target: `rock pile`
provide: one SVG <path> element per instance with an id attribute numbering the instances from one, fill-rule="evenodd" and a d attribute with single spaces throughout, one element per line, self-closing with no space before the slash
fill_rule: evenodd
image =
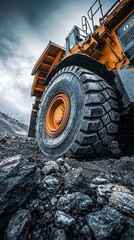
<path id="1" fill-rule="evenodd" d="M 74 159 L 64 159 L 60 158 L 54 160 L 45 158 L 38 150 L 35 146 L 34 140 L 18 136 L 0 136 L 1 145 L 0 154 L 1 159 L 0 166 L 0 240 L 111 240 L 134 240 L 134 197 L 133 193 L 134 187 L 134 178 L 132 174 L 133 170 L 134 156 L 128 157 L 122 157 L 119 159 L 103 159 L 101 163 L 79 162 Z"/>

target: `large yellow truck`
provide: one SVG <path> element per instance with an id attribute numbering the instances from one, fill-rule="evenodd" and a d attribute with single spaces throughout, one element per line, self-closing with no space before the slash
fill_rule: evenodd
<path id="1" fill-rule="evenodd" d="M 127 115 L 132 111 L 134 102 L 134 0 L 128 0 L 116 1 L 114 5 L 104 14 L 100 0 L 96 0 L 87 13 L 87 17 L 83 15 L 81 19 L 82 23 L 82 28 L 75 26 L 71 31 L 66 38 L 66 49 L 52 42 L 50 42 L 36 63 L 32 71 L 34 78 L 31 95 L 36 97 L 33 105 L 29 130 L 29 137 L 36 137 L 39 147 L 44 154 L 57 157 L 61 156 L 74 157 L 86 155 L 91 156 L 104 152 L 112 142 L 117 132 L 121 116 L 125 114 Z M 99 26 L 95 24 L 95 18 L 96 14 L 100 14 L 99 22 Z"/>

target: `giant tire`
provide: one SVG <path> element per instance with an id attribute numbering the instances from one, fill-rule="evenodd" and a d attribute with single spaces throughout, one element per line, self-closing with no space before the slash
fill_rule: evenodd
<path id="1" fill-rule="evenodd" d="M 85 155 L 91 156 L 104 152 L 112 141 L 117 131 L 119 118 L 117 100 L 114 92 L 111 86 L 103 79 L 94 73 L 82 68 L 74 66 L 70 66 L 65 68 L 56 73 L 56 74 L 52 79 L 42 97 L 37 119 L 36 128 L 36 136 L 38 144 L 42 152 L 47 155 L 53 157 L 57 157 L 62 156 L 71 157 Z M 54 138 L 49 136 L 48 135 L 44 126 L 44 121 L 47 109 L 50 102 L 53 97 L 57 92 L 66 92 L 69 97 L 71 106 L 70 109 L 70 115 L 67 124 L 62 133 Z"/>

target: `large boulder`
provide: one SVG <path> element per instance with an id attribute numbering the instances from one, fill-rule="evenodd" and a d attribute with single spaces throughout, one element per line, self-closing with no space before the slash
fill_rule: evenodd
<path id="1" fill-rule="evenodd" d="M 52 240 L 67 240 L 67 237 L 65 231 L 62 229 L 55 229 L 53 233 L 53 235 Z"/>
<path id="2" fill-rule="evenodd" d="M 35 172 L 36 166 L 34 163 L 30 162 L 26 159 L 20 155 L 17 155 L 10 158 L 3 159 L 0 163 L 0 216 L 2 215 L 6 215 L 12 212 L 22 205 L 27 198 L 29 196 L 35 185 Z"/>
<path id="3" fill-rule="evenodd" d="M 29 211 L 27 210 L 20 210 L 16 212 L 10 220 L 7 227 L 5 231 L 5 240 L 24 240 L 26 239 L 29 228 L 29 224 L 31 219 L 31 215 Z"/>
<path id="4" fill-rule="evenodd" d="M 111 239 L 113 237 L 118 237 L 115 239 L 119 239 L 118 236 L 120 234 L 124 227 L 123 226 L 123 218 L 121 214 L 116 210 L 113 208 L 109 206 L 105 206 L 102 210 L 91 214 L 89 214 L 86 216 L 86 220 L 88 225 L 92 230 L 95 238 L 97 240 Z"/>

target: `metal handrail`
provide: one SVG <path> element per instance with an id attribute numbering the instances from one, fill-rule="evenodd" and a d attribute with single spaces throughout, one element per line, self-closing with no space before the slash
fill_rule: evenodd
<path id="1" fill-rule="evenodd" d="M 82 29 L 87 35 L 87 29 L 88 27 L 91 33 L 92 31 L 92 30 L 88 20 L 86 16 L 83 15 L 81 18 Z M 84 29 L 85 26 L 85 31 Z"/>
<path id="2" fill-rule="evenodd" d="M 105 18 L 106 18 L 108 14 L 112 11 L 115 6 L 123 0 L 117 0 L 112 6 L 104 15 L 101 19 L 100 23 L 103 23 Z"/>
<path id="3" fill-rule="evenodd" d="M 89 18 L 92 22 L 93 33 L 95 31 L 94 18 L 94 17 L 99 10 L 100 10 L 101 14 L 101 20 L 103 18 L 103 14 L 102 5 L 100 1 L 101 0 L 96 0 L 90 8 L 87 13 L 87 14 Z M 98 2 L 99 3 L 99 7 L 97 8 L 95 12 L 93 12 L 93 8 L 96 4 Z"/>
<path id="4" fill-rule="evenodd" d="M 99 10 L 100 10 L 101 14 L 101 18 L 99 18 L 100 24 L 102 24 L 103 23 L 105 19 L 111 11 L 115 8 L 117 4 L 118 4 L 123 0 L 117 0 L 107 12 L 103 15 L 102 5 L 100 0 L 95 0 L 95 1 L 88 11 L 87 14 L 90 21 L 91 19 L 92 25 L 92 29 L 91 27 L 86 16 L 82 16 L 81 18 L 82 28 L 87 34 L 87 29 L 88 27 L 91 33 L 93 32 L 94 33 L 96 28 L 95 29 L 94 17 Z M 99 7 L 94 11 L 93 12 L 93 7 L 97 4 L 95 3 L 99 3 Z M 85 27 L 85 31 L 84 29 Z M 93 31 L 92 30 L 93 28 Z"/>

